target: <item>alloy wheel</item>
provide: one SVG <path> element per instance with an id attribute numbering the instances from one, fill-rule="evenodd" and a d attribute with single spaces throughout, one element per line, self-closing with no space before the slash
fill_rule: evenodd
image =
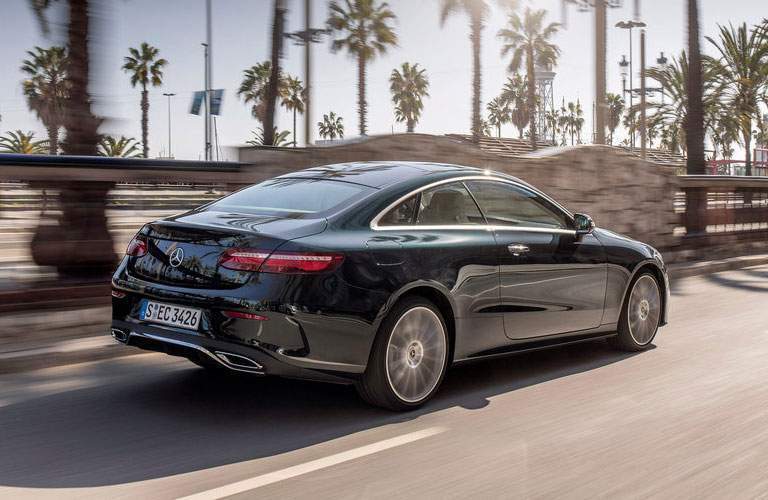
<path id="1" fill-rule="evenodd" d="M 386 372 L 389 385 L 398 398 L 409 403 L 419 402 L 430 394 L 439 382 L 444 368 L 447 351 L 446 335 L 442 322 L 435 312 L 426 307 L 420 306 L 408 310 L 399 318 L 393 329 L 388 342 L 386 360 Z"/>
<path id="2" fill-rule="evenodd" d="M 628 316 L 629 330 L 632 337 L 637 344 L 642 346 L 650 343 L 658 328 L 661 311 L 661 300 L 659 288 L 656 281 L 652 276 L 645 274 L 636 281 L 632 289 L 628 306 Z"/>

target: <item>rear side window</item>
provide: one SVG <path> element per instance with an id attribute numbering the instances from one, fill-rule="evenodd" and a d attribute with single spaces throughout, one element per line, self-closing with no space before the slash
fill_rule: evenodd
<path id="1" fill-rule="evenodd" d="M 416 225 L 455 225 L 484 224 L 484 219 L 477 206 L 463 183 L 453 183 L 440 185 L 422 192 L 420 196 L 420 201 L 416 219 Z"/>
<path id="2" fill-rule="evenodd" d="M 510 226 L 536 227 L 558 229 L 569 229 L 569 220 L 567 215 L 547 200 L 534 192 L 512 184 L 490 181 L 471 181 L 467 183 L 490 225 Z"/>
<path id="3" fill-rule="evenodd" d="M 270 212 L 287 213 L 298 215 L 332 211 L 372 191 L 372 188 L 350 183 L 320 179 L 278 178 L 269 180 L 234 193 L 209 205 L 208 210 L 231 211 L 245 213 L 261 213 Z"/>
<path id="4" fill-rule="evenodd" d="M 418 195 L 415 195 L 404 201 L 389 211 L 379 220 L 378 225 L 381 226 L 392 226 L 409 225 L 413 223 L 417 207 Z"/>

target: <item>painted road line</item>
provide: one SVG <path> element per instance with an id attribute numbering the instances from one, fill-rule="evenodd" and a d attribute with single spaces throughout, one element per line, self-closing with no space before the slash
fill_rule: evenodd
<path id="1" fill-rule="evenodd" d="M 422 430 L 406 434 L 342 452 L 332 455 L 251 478 L 181 498 L 180 500 L 209 500 L 218 499 L 238 494 L 288 479 L 326 468 L 420 440 L 447 431 L 445 427 L 432 427 Z"/>

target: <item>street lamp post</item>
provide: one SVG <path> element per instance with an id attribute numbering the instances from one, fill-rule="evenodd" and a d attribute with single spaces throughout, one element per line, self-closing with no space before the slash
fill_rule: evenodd
<path id="1" fill-rule="evenodd" d="M 172 149 L 172 145 L 171 122 L 171 97 L 175 96 L 175 93 L 163 93 L 163 97 L 164 96 L 168 97 L 168 157 L 173 159 Z"/>
<path id="2" fill-rule="evenodd" d="M 633 106 L 633 95 L 632 91 L 634 87 L 633 62 L 633 38 L 632 34 L 633 29 L 637 27 L 642 28 L 647 26 L 645 22 L 632 20 L 616 22 L 615 27 L 622 29 L 627 29 L 629 33 L 629 75 L 630 93 L 629 97 L 630 121 L 630 145 L 633 149 L 635 146 L 635 140 L 634 127 L 635 129 L 634 117 L 631 111 Z"/>
<path id="3" fill-rule="evenodd" d="M 304 46 L 305 50 L 305 79 L 304 83 L 305 95 L 305 137 L 306 145 L 309 146 L 312 142 L 311 132 L 312 128 L 311 107 L 311 96 L 312 92 L 311 81 L 311 44 L 320 42 L 322 35 L 329 34 L 332 30 L 326 29 L 311 28 L 311 4 L 312 0 L 305 0 L 305 30 L 285 34 L 286 37 L 292 39 L 296 45 Z"/>

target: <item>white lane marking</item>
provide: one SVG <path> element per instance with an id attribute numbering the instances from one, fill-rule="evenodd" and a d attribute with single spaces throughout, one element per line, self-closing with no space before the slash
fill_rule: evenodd
<path id="1" fill-rule="evenodd" d="M 423 430 L 410 433 L 363 446 L 315 460 L 258 476 L 181 498 L 180 500 L 208 500 L 219 499 L 248 491 L 288 479 L 336 465 L 372 454 L 420 440 L 443 432 L 448 429 L 441 427 L 432 427 Z"/>

